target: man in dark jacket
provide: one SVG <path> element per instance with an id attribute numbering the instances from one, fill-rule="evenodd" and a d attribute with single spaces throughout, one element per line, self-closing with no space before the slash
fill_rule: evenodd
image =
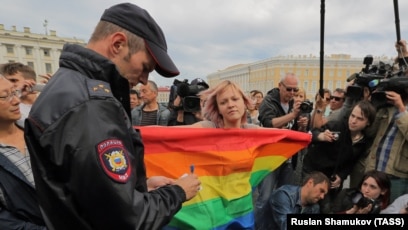
<path id="1" fill-rule="evenodd" d="M 259 110 L 259 121 L 263 127 L 280 128 L 284 128 L 291 129 L 296 121 L 296 119 L 300 113 L 300 101 L 294 102 L 293 98 L 295 94 L 299 90 L 297 77 L 292 73 L 288 73 L 279 81 L 279 87 L 269 91 L 261 103 Z M 268 201 L 274 189 L 286 184 L 293 184 L 294 168 L 292 165 L 291 158 L 265 177 L 258 187 L 258 196 L 256 199 L 255 208 L 255 219 L 256 225 L 263 225 L 262 221 L 264 221 L 262 213 L 263 207 Z"/>
<path id="2" fill-rule="evenodd" d="M 176 76 L 180 73 L 168 55 L 166 41 L 160 28 L 147 12 L 135 5 L 128 3 L 113 6 L 104 12 L 87 46 L 65 45 L 60 58 L 60 67 L 37 99 L 26 122 L 26 138 L 28 147 L 32 155 L 32 166 L 40 203 L 47 225 L 51 229 L 158 229 L 167 224 L 185 201 L 194 197 L 199 189 L 200 183 L 196 175 L 190 174 L 177 180 L 163 177 L 152 177 L 147 180 L 144 163 L 144 148 L 139 132 L 132 127 L 130 115 L 129 88 L 139 83 L 147 84 L 148 74 L 155 69 L 160 74 L 166 77 Z"/>

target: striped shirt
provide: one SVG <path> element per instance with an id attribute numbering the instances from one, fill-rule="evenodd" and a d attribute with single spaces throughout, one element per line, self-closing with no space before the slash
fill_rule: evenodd
<path id="1" fill-rule="evenodd" d="M 25 155 L 20 152 L 16 147 L 2 144 L 0 142 L 0 154 L 2 154 L 10 160 L 23 174 L 30 183 L 34 186 L 35 186 L 31 165 L 30 158 L 27 148 L 25 148 L 26 153 Z"/>
<path id="2" fill-rule="evenodd" d="M 157 120 L 157 115 L 158 111 L 157 110 L 153 111 L 143 111 L 142 109 L 142 117 L 141 121 L 140 126 L 157 125 L 158 125 Z"/>
<path id="3" fill-rule="evenodd" d="M 395 122 L 395 121 L 399 116 L 398 117 L 400 111 L 396 110 L 388 127 L 384 135 L 379 143 L 376 155 L 376 170 L 383 172 L 385 171 L 389 158 L 393 143 L 398 132 L 398 128 Z"/>

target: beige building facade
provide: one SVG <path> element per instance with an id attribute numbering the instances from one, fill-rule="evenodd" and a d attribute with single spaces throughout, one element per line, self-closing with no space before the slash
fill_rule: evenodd
<path id="1" fill-rule="evenodd" d="M 64 44 L 69 43 L 79 44 L 85 46 L 86 44 L 84 40 L 80 39 L 58 37 L 55 30 L 50 30 L 50 34 L 41 34 L 31 33 L 30 28 L 25 26 L 22 31 L 18 31 L 17 27 L 12 25 L 11 29 L 6 29 L 4 25 L 0 23 L 0 63 L 19 62 L 31 66 L 35 70 L 37 74 L 44 74 L 48 73 L 52 74 L 59 68 L 59 58 Z"/>
<path id="2" fill-rule="evenodd" d="M 168 86 L 164 86 L 162 87 L 158 87 L 158 93 L 157 102 L 162 103 L 168 103 L 169 99 L 170 91 L 170 87 Z"/>
<path id="3" fill-rule="evenodd" d="M 307 94 L 307 98 L 314 102 L 314 97 L 320 86 L 320 58 L 312 55 L 291 55 L 289 56 L 281 56 L 275 57 L 248 64 L 235 65 L 208 75 L 207 78 L 209 85 L 212 86 L 223 80 L 230 80 L 236 83 L 247 93 L 253 90 L 260 90 L 265 94 L 271 89 L 277 86 L 282 76 L 289 72 L 294 73 L 299 79 L 299 87 L 304 88 Z M 324 81 L 323 88 L 327 88 L 332 91 L 336 88 L 346 88 L 346 80 L 351 74 L 362 71 L 363 66 L 363 57 L 359 58 L 353 58 L 347 54 L 333 54 L 324 58 Z M 381 57 L 374 57 L 374 63 L 380 61 L 389 63 L 393 60 L 385 56 Z"/>

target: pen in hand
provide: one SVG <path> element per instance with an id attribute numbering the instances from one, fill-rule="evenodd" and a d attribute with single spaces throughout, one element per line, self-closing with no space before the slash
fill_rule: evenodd
<path id="1" fill-rule="evenodd" d="M 194 164 L 191 164 L 190 166 L 190 170 L 191 174 L 194 174 L 195 167 Z"/>

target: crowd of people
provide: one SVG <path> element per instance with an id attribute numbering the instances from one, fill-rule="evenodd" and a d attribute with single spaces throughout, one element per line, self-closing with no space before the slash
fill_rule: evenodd
<path id="1" fill-rule="evenodd" d="M 194 102 L 199 104 L 199 111 L 187 111 L 183 105 L 186 101 L 179 95 L 166 107 L 157 102 L 158 88 L 155 82 L 148 79 L 149 73 L 155 70 L 164 77 L 178 76 L 179 71 L 168 54 L 166 41 L 163 32 L 146 10 L 129 3 L 115 5 L 105 10 L 86 47 L 69 44 L 64 46 L 60 59 L 60 69 L 52 75 L 41 75 L 46 86 L 38 92 L 35 70 L 21 63 L 4 63 L 0 69 L 0 229 L 159 229 L 166 225 L 182 206 L 183 202 L 192 199 L 200 189 L 200 179 L 192 172 L 180 178 L 157 176 L 147 178 L 143 161 L 144 153 L 143 143 L 139 131 L 133 126 L 178 126 L 188 128 L 290 129 L 312 135 L 310 145 L 287 160 L 263 179 L 253 191 L 255 229 L 286 229 L 286 215 L 303 213 L 350 214 L 408 213 L 408 88 L 384 90 L 386 105 L 373 105 L 370 95 L 376 90 L 363 85 L 363 94 L 357 98 L 346 93 L 349 87 L 317 91 L 313 104 L 306 99 L 306 90 L 299 87 L 299 79 L 293 72 L 283 75 L 277 86 L 266 93 L 254 89 L 247 94 L 234 82 L 227 80 L 211 87 L 201 79 L 195 79 L 191 85 L 199 86 Z M 395 44 L 398 55 L 396 68 L 406 71 L 408 57 L 406 41 L 402 40 Z M 349 177 L 349 187 L 344 188 L 344 182 Z M 64 98 L 63 104 L 55 98 Z M 130 89 L 138 84 L 138 90 Z"/>

